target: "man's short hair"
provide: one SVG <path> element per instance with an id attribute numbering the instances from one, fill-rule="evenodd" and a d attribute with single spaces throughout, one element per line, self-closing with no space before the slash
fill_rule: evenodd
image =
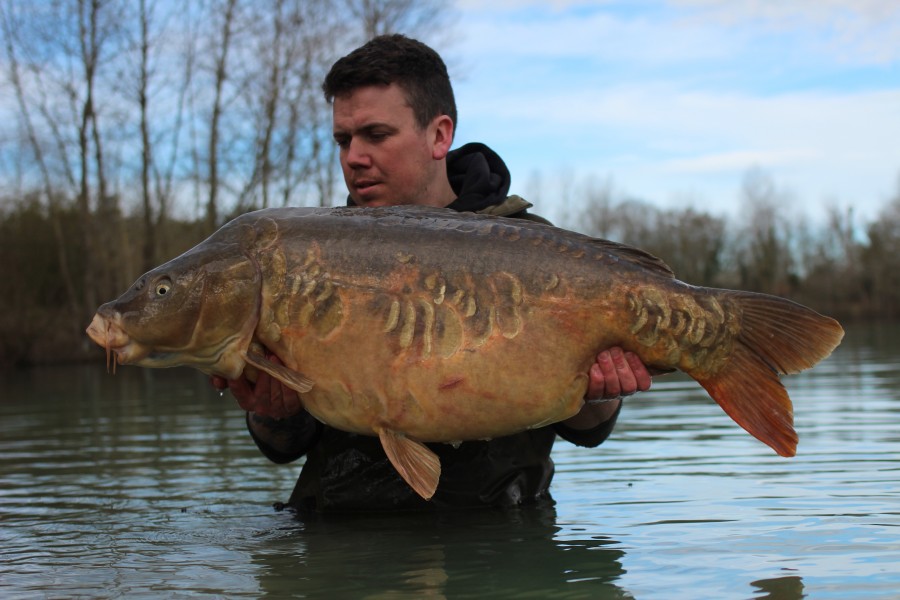
<path id="1" fill-rule="evenodd" d="M 333 102 L 334 98 L 351 93 L 359 88 L 373 85 L 380 86 L 399 85 L 405 94 L 420 128 L 424 128 L 437 116 L 447 114 L 452 120 L 455 128 L 457 121 L 457 111 L 453 92 L 446 66 L 438 53 L 423 43 L 400 34 L 378 36 L 335 62 L 325 79 L 322 88 L 328 102 Z"/>

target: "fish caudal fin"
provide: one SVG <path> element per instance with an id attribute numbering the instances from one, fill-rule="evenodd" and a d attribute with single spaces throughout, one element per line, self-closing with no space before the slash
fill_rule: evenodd
<path id="1" fill-rule="evenodd" d="M 434 494 L 438 484 L 441 470 L 440 461 L 436 454 L 420 442 L 411 439 L 400 433 L 385 429 L 379 429 L 378 434 L 386 454 L 392 464 L 401 476 L 422 498 L 429 500 Z"/>
<path id="2" fill-rule="evenodd" d="M 838 322 L 801 305 L 781 298 L 759 294 L 731 292 L 741 311 L 741 328 L 735 341 L 735 349 L 725 366 L 712 375 L 694 376 L 731 418 L 752 435 L 768 445 L 780 455 L 786 457 L 795 456 L 798 438 L 793 426 L 793 408 L 787 392 L 779 379 L 779 375 L 795 373 L 811 367 L 831 354 L 843 338 L 843 330 Z"/>
<path id="3" fill-rule="evenodd" d="M 300 393 L 305 393 L 311 390 L 314 385 L 312 381 L 302 374 L 283 365 L 277 364 L 266 358 L 262 355 L 254 352 L 248 352 L 246 356 L 247 363 L 268 374 L 281 382 L 288 387 Z"/>

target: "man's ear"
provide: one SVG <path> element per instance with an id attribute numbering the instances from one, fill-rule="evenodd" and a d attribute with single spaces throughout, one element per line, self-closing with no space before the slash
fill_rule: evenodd
<path id="1" fill-rule="evenodd" d="M 432 122 L 430 128 L 432 135 L 432 155 L 434 160 L 441 160 L 445 158 L 452 145 L 455 125 L 452 119 L 447 115 L 438 115 Z"/>

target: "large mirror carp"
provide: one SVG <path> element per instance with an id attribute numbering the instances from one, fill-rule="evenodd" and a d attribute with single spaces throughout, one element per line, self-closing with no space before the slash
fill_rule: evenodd
<path id="1" fill-rule="evenodd" d="M 502 436 L 564 420 L 582 409 L 590 367 L 599 351 L 616 345 L 636 353 L 647 366 L 660 371 L 681 370 L 697 381 L 736 423 L 784 457 L 796 454 L 791 401 L 778 376 L 806 370 L 829 355 L 844 335 L 838 322 L 789 300 L 763 294 L 692 286 L 678 280 L 662 261 L 640 250 L 534 222 L 420 207 L 384 208 L 290 208 L 261 210 L 237 217 L 194 248 L 140 277 L 121 297 L 100 307 L 86 332 L 119 363 L 151 367 L 190 366 L 206 373 L 235 379 L 249 366 L 269 373 L 299 392 L 305 409 L 321 421 L 344 431 L 379 436 L 387 455 L 402 476 L 423 497 L 430 498 L 439 482 L 440 461 L 422 442 L 457 442 Z M 278 366 L 254 349 L 262 345 L 284 363 Z"/>

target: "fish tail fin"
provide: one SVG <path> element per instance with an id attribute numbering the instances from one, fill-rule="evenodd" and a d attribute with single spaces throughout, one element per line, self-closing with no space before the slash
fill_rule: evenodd
<path id="1" fill-rule="evenodd" d="M 733 353 L 723 367 L 712 374 L 700 375 L 692 374 L 731 418 L 749 433 L 784 457 L 795 456 L 798 438 L 793 426 L 793 407 L 786 390 L 778 375 L 796 373 L 811 367 L 831 354 L 843 338 L 843 330 L 837 321 L 791 301 L 773 296 L 743 292 L 729 292 L 741 312 L 741 322 Z"/>

